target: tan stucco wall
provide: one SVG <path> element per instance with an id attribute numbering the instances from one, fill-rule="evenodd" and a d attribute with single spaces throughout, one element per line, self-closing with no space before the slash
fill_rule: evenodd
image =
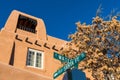
<path id="1" fill-rule="evenodd" d="M 1 31 L 0 34 L 0 61 L 1 61 L 8 64 L 9 62 L 9 60 L 10 58 L 13 45 L 15 35 L 12 33 L 5 32 L 7 31 L 5 30 L 3 31 Z"/>
<path id="2" fill-rule="evenodd" d="M 42 75 L 30 72 L 31 71 L 25 70 L 11 66 L 4 63 L 1 63 L 0 61 L 0 80 L 54 80 L 52 78 Z"/>

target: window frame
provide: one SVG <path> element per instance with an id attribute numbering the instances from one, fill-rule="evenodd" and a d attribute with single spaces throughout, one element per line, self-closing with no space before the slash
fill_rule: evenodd
<path id="1" fill-rule="evenodd" d="M 37 50 L 29 48 L 28 49 L 26 62 L 26 66 L 29 67 L 40 69 L 43 69 L 44 67 L 44 52 L 42 51 Z M 34 53 L 33 67 L 32 65 L 28 65 L 28 61 L 29 51 L 35 52 Z M 41 63 L 41 67 L 36 67 L 37 61 L 36 60 L 37 54 L 41 54 L 41 61 L 42 59 Z"/>
<path id="2" fill-rule="evenodd" d="M 18 18 L 17 24 L 17 28 L 15 29 L 19 29 L 29 32 L 36 34 L 37 30 L 36 31 L 37 24 L 37 20 L 26 16 L 20 14 Z"/>

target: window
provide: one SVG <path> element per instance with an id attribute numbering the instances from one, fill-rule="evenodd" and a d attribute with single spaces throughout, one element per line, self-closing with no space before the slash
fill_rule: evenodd
<path id="1" fill-rule="evenodd" d="M 43 69 L 43 52 L 31 49 L 28 49 L 27 62 L 27 64 L 26 62 L 27 66 L 36 67 L 34 68 L 39 68 Z"/>
<path id="2" fill-rule="evenodd" d="M 22 15 L 19 15 L 17 26 L 18 29 L 20 29 L 34 33 L 36 32 L 36 29 L 37 21 L 31 18 L 26 17 Z"/>

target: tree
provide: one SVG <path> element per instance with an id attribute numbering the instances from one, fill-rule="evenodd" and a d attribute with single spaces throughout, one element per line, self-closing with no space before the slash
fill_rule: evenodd
<path id="1" fill-rule="evenodd" d="M 101 18 L 97 16 L 93 19 L 93 20 L 91 25 L 87 25 L 84 23 L 82 24 L 79 22 L 76 23 L 77 27 L 77 31 L 73 34 L 69 35 L 69 38 L 71 38 L 71 41 L 67 43 L 65 47 L 60 52 L 66 56 L 70 58 L 73 58 L 80 54 L 82 52 L 86 52 L 87 54 L 87 56 L 85 60 L 81 63 L 79 63 L 79 68 L 83 70 L 88 70 L 92 73 L 92 77 L 95 79 L 100 80 L 120 80 L 120 21 L 116 19 L 118 18 L 115 16 L 111 18 L 113 19 L 106 21 Z"/>

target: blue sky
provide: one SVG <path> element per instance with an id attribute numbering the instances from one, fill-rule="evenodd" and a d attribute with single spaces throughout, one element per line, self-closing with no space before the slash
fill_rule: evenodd
<path id="1" fill-rule="evenodd" d="M 44 20 L 46 26 L 47 32 L 47 34 L 61 39 L 68 40 L 68 35 L 74 33 L 76 30 L 75 22 L 79 21 L 83 23 L 84 22 L 88 23 L 86 24 L 91 24 L 91 22 L 92 18 L 96 15 L 96 11 L 99 5 L 102 4 L 103 10 L 104 11 L 100 14 L 104 17 L 108 15 L 111 11 L 113 9 L 117 9 L 115 10 L 120 11 L 120 0 L 0 0 L 0 28 L 4 27 L 4 25 L 9 15 L 12 10 L 18 10 L 20 11 L 36 17 L 41 18 Z"/>

